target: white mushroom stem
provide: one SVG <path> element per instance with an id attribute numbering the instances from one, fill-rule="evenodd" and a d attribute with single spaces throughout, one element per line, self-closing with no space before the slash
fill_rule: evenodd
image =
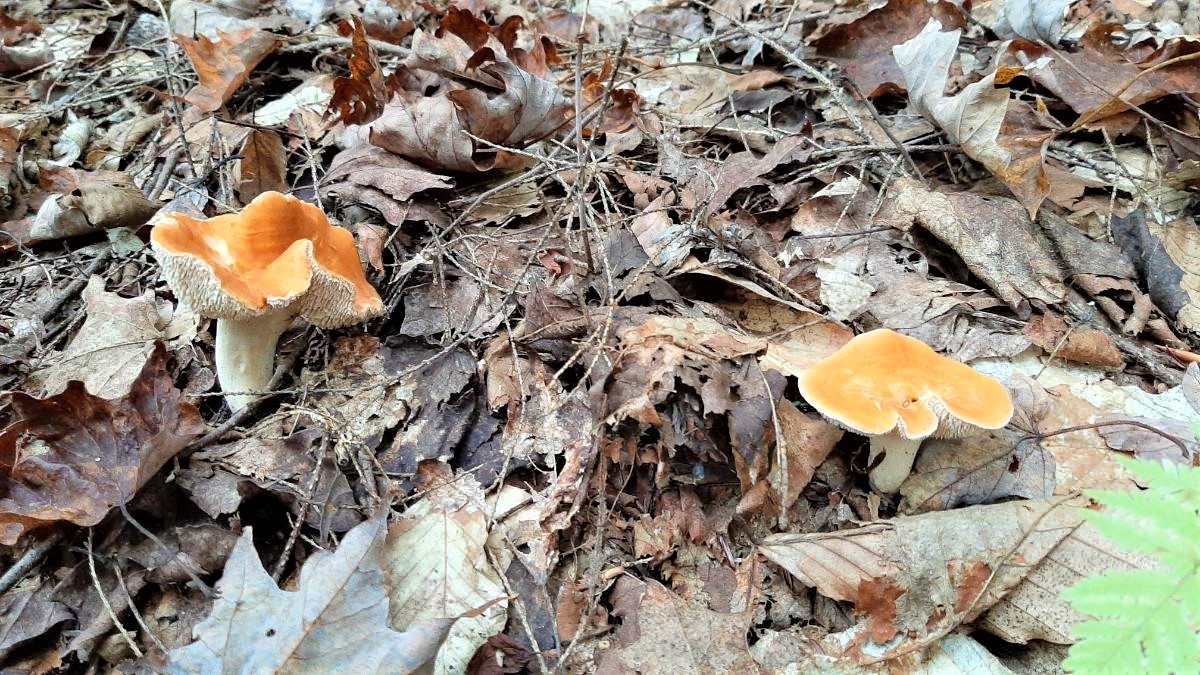
<path id="1" fill-rule="evenodd" d="M 232 410 L 236 412 L 250 404 L 256 397 L 246 392 L 264 391 L 268 385 L 273 373 L 276 350 L 279 338 L 293 318 L 288 312 L 274 312 L 248 319 L 218 319 L 216 329 L 215 359 L 217 376 L 223 392 L 227 392 L 226 400 Z"/>
<path id="2" fill-rule="evenodd" d="M 906 439 L 897 430 L 890 433 L 871 436 L 869 465 L 873 465 L 879 455 L 883 453 L 883 459 L 869 473 L 869 480 L 872 488 L 880 492 L 895 493 L 910 473 L 922 439 Z"/>

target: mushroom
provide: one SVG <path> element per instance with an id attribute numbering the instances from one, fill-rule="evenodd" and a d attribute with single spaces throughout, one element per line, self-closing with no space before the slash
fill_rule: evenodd
<path id="1" fill-rule="evenodd" d="M 167 283 L 179 299 L 201 315 L 216 319 L 216 371 L 230 409 L 239 410 L 254 400 L 250 392 L 264 390 L 271 378 L 278 338 L 298 314 L 321 328 L 338 328 L 363 321 L 384 313 L 383 301 L 364 275 L 353 236 L 345 229 L 332 225 L 318 207 L 277 192 L 263 192 L 240 212 L 201 220 L 181 213 L 166 213 L 155 219 L 150 241 Z"/>
<path id="2" fill-rule="evenodd" d="M 885 329 L 879 329 L 855 336 L 838 351 L 805 370 L 798 379 L 799 391 L 806 401 L 826 417 L 852 432 L 871 437 L 869 481 L 874 489 L 888 493 L 895 492 L 910 472 L 920 444 L 926 437 L 959 438 L 977 430 L 998 429 L 1006 425 L 1014 412 L 1009 392 L 999 381 L 979 373 L 967 365 L 941 356 L 922 341 Z"/>

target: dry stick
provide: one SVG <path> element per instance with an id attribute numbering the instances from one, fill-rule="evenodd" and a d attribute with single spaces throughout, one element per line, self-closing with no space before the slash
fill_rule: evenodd
<path id="1" fill-rule="evenodd" d="M 772 38 L 750 27 L 740 20 L 724 13 L 702 0 L 695 0 L 695 3 L 724 18 L 741 30 L 758 39 L 776 51 L 790 63 L 801 70 L 809 77 L 815 80 L 828 90 L 837 105 L 847 115 L 847 120 L 855 132 L 865 140 L 870 141 L 871 137 L 866 131 L 850 106 L 846 99 L 845 92 L 839 87 L 826 75 L 797 56 L 790 50 Z"/>
<path id="2" fill-rule="evenodd" d="M 1062 428 L 1051 432 L 1031 434 L 1022 439 L 1022 442 L 1030 440 L 1043 440 L 1047 438 L 1074 432 L 1116 426 L 1134 426 L 1158 435 L 1178 447 L 1185 458 L 1190 458 L 1193 453 L 1182 439 L 1158 429 L 1148 424 L 1139 421 L 1121 419 L 1123 420 L 1112 420 Z"/>
<path id="3" fill-rule="evenodd" d="M 182 551 L 171 549 L 158 537 L 146 528 L 129 513 L 123 497 L 118 504 L 120 512 L 127 521 L 144 536 L 152 541 L 174 561 L 177 561 L 199 590 L 208 598 L 214 598 L 214 592 L 204 581 L 200 579 L 197 573 L 187 561 L 180 555 Z"/>
<path id="4" fill-rule="evenodd" d="M 179 133 L 183 153 L 194 176 L 198 176 L 195 163 L 187 143 L 187 134 L 183 122 L 183 115 L 174 86 L 174 75 L 171 63 L 172 48 L 173 42 L 169 27 L 170 23 L 169 15 L 161 0 L 155 0 L 168 32 L 165 36 L 167 43 L 162 55 L 167 88 L 175 122 Z"/>
<path id="5" fill-rule="evenodd" d="M 38 541 L 28 548 L 16 562 L 8 568 L 0 578 L 0 595 L 6 593 L 19 582 L 36 566 L 40 563 L 50 549 L 59 543 L 63 537 L 63 533 L 59 531 L 51 534 L 45 538 Z"/>
<path id="6" fill-rule="evenodd" d="M 314 491 L 328 451 L 329 441 L 324 434 L 316 459 L 314 469 L 310 476 L 301 500 L 301 507 L 285 547 L 275 565 L 272 574 L 272 580 L 278 583 L 297 540 L 308 510 L 311 505 L 312 495 Z"/>
<path id="7" fill-rule="evenodd" d="M 324 51 L 328 49 L 338 49 L 353 48 L 352 38 L 327 36 L 301 42 L 297 42 L 283 46 L 278 51 L 282 53 L 289 53 L 315 51 Z M 411 52 L 408 48 L 371 38 L 367 38 L 370 46 L 380 53 L 402 57 L 408 56 Z"/>
<path id="8" fill-rule="evenodd" d="M 135 603 L 124 580 L 120 567 L 116 560 L 112 560 L 113 569 L 119 585 L 126 597 L 127 602 L 127 606 L 135 621 L 164 656 L 168 654 L 168 650 L 158 637 L 154 634 L 146 623 Z"/>
<path id="9" fill-rule="evenodd" d="M 93 551 L 93 528 L 89 528 L 86 542 L 87 546 L 86 550 L 90 575 L 95 589 L 109 617 L 134 654 L 139 658 L 145 656 L 128 631 L 120 621 L 100 583 L 95 566 L 95 555 Z"/>

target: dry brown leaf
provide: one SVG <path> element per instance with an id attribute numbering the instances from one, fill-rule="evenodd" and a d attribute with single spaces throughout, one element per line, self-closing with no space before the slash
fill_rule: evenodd
<path id="1" fill-rule="evenodd" d="M 1031 311 L 1030 301 L 1053 305 L 1062 302 L 1066 293 L 1062 273 L 1053 258 L 1043 248 L 1025 210 L 1013 200 L 963 192 L 948 194 L 927 189 L 915 181 L 905 180 L 897 183 L 896 196 L 897 210 L 912 217 L 919 224 L 957 253 L 969 269 L 989 286 L 1018 316 L 1028 317 Z"/>
<path id="2" fill-rule="evenodd" d="M 892 0 L 848 24 L 837 25 L 812 43 L 817 55 L 832 60 L 844 69 L 846 74 L 864 94 L 871 98 L 903 93 L 904 77 L 891 51 L 892 47 L 916 36 L 931 19 L 936 19 L 943 27 L 951 29 L 965 29 L 967 23 L 960 9 L 955 5 L 944 0 L 934 3 L 923 0 Z"/>
<path id="3" fill-rule="evenodd" d="M 238 195 L 242 203 L 248 203 L 262 193 L 272 191 L 286 193 L 290 191 L 287 180 L 286 151 L 279 133 L 264 129 L 254 129 L 246 138 L 241 148 L 241 158 L 236 164 L 234 169 Z"/>
<path id="4" fill-rule="evenodd" d="M 844 431 L 819 416 L 802 413 L 791 401 L 781 400 L 776 405 L 776 413 L 781 432 L 776 443 L 778 449 L 772 459 L 772 466 L 768 478 L 775 493 L 775 500 L 784 514 L 790 509 L 811 480 L 817 469 L 844 435 Z"/>
<path id="5" fill-rule="evenodd" d="M 1121 353 L 1107 333 L 1084 326 L 1069 326 L 1060 316 L 1048 313 L 1037 315 L 1031 318 L 1024 331 L 1040 347 L 1049 355 L 1066 360 L 1111 369 L 1120 370 L 1125 366 L 1125 360 Z"/>
<path id="6" fill-rule="evenodd" d="M 368 124 L 380 116 L 389 97 L 389 87 L 385 80 L 375 52 L 368 39 L 363 22 L 359 17 L 353 16 L 347 20 L 339 21 L 337 25 L 338 34 L 351 39 L 349 61 L 350 77 L 336 77 L 333 82 L 333 92 L 329 102 L 328 110 L 337 112 L 339 121 L 348 125 Z"/>
<path id="7" fill-rule="evenodd" d="M 87 318 L 75 336 L 64 350 L 51 356 L 49 366 L 32 374 L 32 382 L 41 384 L 44 396 L 60 394 L 71 380 L 80 380 L 91 395 L 112 400 L 126 397 L 153 353 L 155 341 L 163 337 L 161 326 L 163 322 L 156 305 L 153 291 L 147 290 L 143 295 L 128 299 L 106 291 L 103 278 L 93 275 L 82 293 Z"/>
<path id="8" fill-rule="evenodd" d="M 322 195 L 335 196 L 346 202 L 362 204 L 378 211 L 389 225 L 398 227 L 407 220 L 420 220 L 432 213 L 427 208 L 417 208 L 411 199 L 416 193 L 452 187 L 449 179 L 422 168 L 388 151 L 368 145 L 360 145 L 340 152 L 333 159 L 320 184 Z"/>
<path id="9" fill-rule="evenodd" d="M 0 433 L 0 466 L 5 466 L 3 497 L 0 501 L 0 543 L 11 546 L 23 533 L 64 520 L 83 526 L 97 525 L 115 505 L 126 503 L 164 464 L 205 428 L 195 407 L 183 401 L 166 368 L 167 349 L 160 343 L 125 397 L 111 401 L 88 394 L 81 381 L 71 381 L 62 394 L 42 399 L 15 392 L 10 401 L 19 418 Z"/>
<path id="10" fill-rule="evenodd" d="M 16 44 L 23 36 L 39 34 L 42 30 L 41 24 L 35 19 L 22 19 L 13 17 L 4 11 L 0 11 L 0 43 L 7 45 Z"/>
<path id="11" fill-rule="evenodd" d="M 904 591 L 886 593 L 896 604 L 871 601 L 864 621 L 850 629 L 841 656 L 857 661 L 892 658 L 940 637 L 943 633 L 994 609 L 998 618 L 989 625 L 1005 625 L 1011 634 L 1023 629 L 1028 637 L 1059 640 L 1069 635 L 1069 627 L 1082 618 L 1056 595 L 1083 575 L 1130 567 L 1131 559 L 1102 539 L 1078 514 L 1086 500 L 1078 498 L 1015 502 L 968 508 L 879 522 L 855 530 L 802 535 L 782 534 L 767 536 L 760 549 L 766 557 L 827 597 L 851 602 L 861 597 L 864 582 Z M 871 638 L 889 635 L 893 626 L 899 634 L 883 644 Z M 1014 611 L 1028 612 L 1014 629 Z M 1138 555 L 1136 564 L 1145 565 L 1149 559 Z M 1031 626 L 1044 629 L 1033 636 Z M 1059 634 L 1047 628 L 1066 628 Z"/>
<path id="12" fill-rule="evenodd" d="M 128 174 L 111 171 L 86 172 L 67 169 L 55 179 L 53 190 L 60 193 L 47 198 L 36 215 L 30 229 L 30 236 L 36 239 L 45 240 L 79 236 L 100 230 L 120 227 L 139 228 L 147 222 L 159 208 L 159 204 L 146 199 Z"/>
<path id="13" fill-rule="evenodd" d="M 43 635 L 59 624 L 74 618 L 73 613 L 63 604 L 51 599 L 49 589 L 42 587 L 39 579 L 27 579 L 3 595 L 0 602 L 0 651 L 6 654 L 14 648 Z"/>
<path id="14" fill-rule="evenodd" d="M 268 32 L 254 28 L 245 28 L 230 33 L 220 32 L 215 40 L 201 34 L 193 38 L 180 34 L 175 34 L 175 39 L 187 54 L 199 79 L 199 84 L 192 88 L 183 98 L 203 112 L 212 112 L 220 109 L 246 80 L 257 65 L 279 45 L 276 37 Z"/>
<path id="15" fill-rule="evenodd" d="M 910 104 L 944 131 L 953 143 L 959 144 L 967 155 L 979 162 L 1007 185 L 1032 217 L 1049 191 L 1049 182 L 1044 164 L 1045 147 L 1053 135 L 1050 131 L 1034 128 L 1034 116 L 1022 102 L 1009 102 L 1009 90 L 995 87 L 996 73 L 992 73 L 953 96 L 945 96 L 950 67 L 955 56 L 961 30 L 942 32 L 937 19 L 931 19 L 919 35 L 892 49 L 909 92 Z"/>
<path id="16" fill-rule="evenodd" d="M 479 66 L 478 70 L 499 82 L 499 92 L 485 93 L 481 88 L 459 89 L 431 97 L 400 91 L 385 107 L 381 117 L 369 126 L 367 133 L 370 143 L 432 168 L 466 172 L 487 171 L 497 162 L 497 146 L 520 148 L 551 135 L 565 123 L 571 106 L 554 83 L 540 78 L 507 61 Z M 479 144 L 466 133 L 482 138 L 487 144 Z"/>
<path id="17" fill-rule="evenodd" d="M 54 54 L 49 48 L 0 45 L 0 74 L 15 75 L 46 65 L 54 60 Z"/>
<path id="18" fill-rule="evenodd" d="M 750 655 L 746 636 L 753 621 L 753 610 L 731 613 L 709 611 L 702 601 L 686 601 L 656 581 L 639 581 L 629 576 L 621 576 L 612 590 L 613 614 L 623 619 L 615 635 L 616 647 L 604 653 L 597 666 L 600 673 L 637 672 L 647 675 L 714 675 L 718 673 L 760 673 L 764 671 Z"/>
<path id="19" fill-rule="evenodd" d="M 1028 69 L 1028 76 L 1052 92 L 1079 114 L 1078 124 L 1098 125 L 1101 120 L 1163 97 L 1200 93 L 1200 70 L 1195 59 L 1199 49 L 1194 41 L 1182 37 L 1167 41 L 1155 50 L 1149 51 L 1144 47 L 1127 47 L 1128 41 L 1119 38 L 1126 32 L 1120 24 L 1096 23 L 1080 38 L 1078 51 L 1070 52 L 1023 40 L 1015 40 L 1008 44 L 1002 62 L 1024 67 L 1042 60 L 1037 67 Z M 1180 62 L 1168 63 L 1168 60 L 1184 57 Z"/>

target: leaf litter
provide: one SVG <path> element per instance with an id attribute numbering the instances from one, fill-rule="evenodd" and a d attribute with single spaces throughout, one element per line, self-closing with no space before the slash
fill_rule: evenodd
<path id="1" fill-rule="evenodd" d="M 1058 667 L 1081 617 L 1058 594 L 1084 575 L 1156 564 L 1116 550 L 1079 516 L 1085 488 L 1139 489 L 1118 456 L 1195 464 L 1200 320 L 1195 216 L 1200 180 L 1196 3 L 996 0 L 975 6 L 895 0 L 864 3 L 463 2 L 66 4 L 43 1 L 0 12 L 0 390 L 0 660 L 5 671 L 328 672 L 750 672 L 1017 671 Z M 386 314 L 354 329 L 284 328 L 271 386 L 250 408 L 231 413 L 219 392 L 216 327 L 177 300 L 147 242 L 157 215 L 179 210 L 198 218 L 231 214 L 265 192 L 292 193 L 347 228 Z M 1016 407 L 1005 429 L 925 443 L 896 495 L 869 489 L 868 439 L 822 418 L 797 392 L 796 377 L 861 332 L 895 329 L 1004 382 Z"/>

